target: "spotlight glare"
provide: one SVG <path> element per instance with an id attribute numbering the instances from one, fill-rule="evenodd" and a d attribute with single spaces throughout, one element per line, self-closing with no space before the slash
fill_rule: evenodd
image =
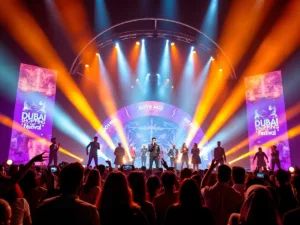
<path id="1" fill-rule="evenodd" d="M 169 82 L 169 79 L 167 79 L 166 82 Z"/>
<path id="2" fill-rule="evenodd" d="M 136 82 L 139 82 L 139 79 L 136 79 Z"/>
<path id="3" fill-rule="evenodd" d="M 146 41 L 144 40 L 146 39 L 142 39 L 142 42 Z"/>
<path id="4" fill-rule="evenodd" d="M 176 44 L 173 42 L 170 44 L 173 46 Z"/>
<path id="5" fill-rule="evenodd" d="M 211 55 L 210 60 L 213 61 L 214 61 L 214 59 Z"/>
<path id="6" fill-rule="evenodd" d="M 219 70 L 221 73 L 223 71 L 221 67 Z"/>
<path id="7" fill-rule="evenodd" d="M 157 74 L 157 76 L 160 76 L 160 74 Z"/>
<path id="8" fill-rule="evenodd" d="M 116 48 L 119 48 L 119 44 L 117 42 L 115 45 Z"/>
<path id="9" fill-rule="evenodd" d="M 191 48 L 192 52 L 194 50 L 194 46 L 192 46 Z"/>
<path id="10" fill-rule="evenodd" d="M 132 84 L 131 88 L 133 89 L 134 87 Z"/>
<path id="11" fill-rule="evenodd" d="M 150 73 L 148 73 L 147 76 L 150 76 Z"/>
<path id="12" fill-rule="evenodd" d="M 85 67 L 88 68 L 90 66 L 87 64 L 85 64 Z"/>
<path id="13" fill-rule="evenodd" d="M 140 41 L 139 43 L 137 40 L 136 45 L 140 45 Z"/>
<path id="14" fill-rule="evenodd" d="M 172 89 L 174 89 L 174 86 L 172 86 Z"/>
<path id="15" fill-rule="evenodd" d="M 295 168 L 293 167 L 289 167 L 289 172 L 293 173 L 295 170 Z"/>
<path id="16" fill-rule="evenodd" d="M 169 40 L 166 40 L 167 43 L 169 43 Z"/>
<path id="17" fill-rule="evenodd" d="M 95 55 L 99 57 L 101 55 L 99 53 L 95 53 L 97 54 Z"/>
<path id="18" fill-rule="evenodd" d="M 11 164 L 12 166 L 13 162 L 11 159 L 8 159 L 6 163 L 6 164 L 10 166 Z"/>
<path id="19" fill-rule="evenodd" d="M 195 52 L 197 51 L 193 50 L 193 54 L 197 53 Z"/>

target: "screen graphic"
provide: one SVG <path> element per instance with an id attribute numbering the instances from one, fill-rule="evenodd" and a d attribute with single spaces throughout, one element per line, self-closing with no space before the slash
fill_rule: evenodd
<path id="1" fill-rule="evenodd" d="M 20 129 L 12 128 L 12 133 L 9 154 L 9 158 L 18 164 L 26 163 L 28 161 L 34 156 L 43 152 L 48 153 L 49 147 L 42 141 L 38 138 L 43 138 L 50 141 L 52 134 L 52 124 L 56 90 L 56 84 L 57 72 L 55 71 L 25 64 L 21 64 L 16 99 L 14 115 L 14 122 L 26 129 L 29 132 L 20 132 Z M 35 135 L 27 135 L 30 133 Z"/>
<path id="2" fill-rule="evenodd" d="M 257 151 L 257 147 L 261 146 L 271 162 L 271 150 L 269 146 L 276 145 L 279 151 L 280 162 L 283 169 L 287 169 L 290 165 L 290 151 L 287 133 L 287 129 L 284 98 L 283 91 L 282 80 L 280 71 L 271 72 L 271 73 L 255 76 L 245 78 L 246 94 L 248 125 L 249 145 L 250 151 Z M 251 156 L 251 168 L 252 170 L 256 168 L 256 161 L 253 165 L 253 159 L 254 155 Z"/>

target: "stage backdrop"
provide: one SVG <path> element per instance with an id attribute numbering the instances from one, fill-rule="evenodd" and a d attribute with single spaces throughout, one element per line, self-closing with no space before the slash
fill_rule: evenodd
<path id="1" fill-rule="evenodd" d="M 40 153 L 44 152 L 48 153 L 50 147 L 44 142 L 40 141 L 40 138 L 50 141 L 52 134 L 52 125 L 53 113 L 55 101 L 57 72 L 55 71 L 25 64 L 21 64 L 19 76 L 14 115 L 14 121 L 16 124 L 12 129 L 10 148 L 9 153 L 9 159 L 11 159 L 18 164 L 27 162 L 34 156 Z M 24 128 L 26 132 L 24 132 L 17 126 L 20 125 Z"/>
<path id="2" fill-rule="evenodd" d="M 182 144 L 186 138 L 188 132 L 192 125 L 192 120 L 191 116 L 182 110 L 174 106 L 161 102 L 151 101 L 147 101 L 126 106 L 118 111 L 112 116 L 105 121 L 104 120 L 103 127 L 116 145 L 120 140 L 116 132 L 116 128 L 114 125 L 117 119 L 120 121 L 123 126 L 126 136 L 129 145 L 133 145 L 136 149 L 138 157 L 140 157 L 140 151 L 143 144 L 150 145 L 152 137 L 157 137 L 157 142 L 162 148 L 164 153 L 164 157 L 168 162 L 169 158 L 165 155 L 173 143 L 180 149 Z M 108 147 L 103 140 L 102 141 L 100 136 L 99 139 L 102 145 L 102 150 L 105 155 L 111 159 L 114 159 L 113 150 Z M 201 167 L 206 168 L 206 165 L 211 158 L 206 149 L 202 149 L 201 157 L 203 162 Z M 204 134 L 201 129 L 199 129 L 191 143 L 199 143 L 202 138 L 203 138 Z M 136 160 L 136 165 L 139 166 L 140 160 Z M 192 145 L 188 147 L 191 149 Z"/>
<path id="3" fill-rule="evenodd" d="M 280 153 L 281 167 L 286 170 L 290 165 L 290 151 L 287 133 L 287 128 L 285 110 L 284 98 L 282 82 L 281 71 L 277 71 L 269 73 L 245 78 L 248 125 L 249 145 L 250 151 L 257 150 L 258 146 L 262 146 L 263 150 L 268 156 L 271 163 L 270 153 L 271 154 L 270 146 L 275 144 L 278 148 Z M 256 161 L 253 165 L 253 154 L 250 158 L 251 162 L 251 169 L 255 169 L 256 165 Z"/>

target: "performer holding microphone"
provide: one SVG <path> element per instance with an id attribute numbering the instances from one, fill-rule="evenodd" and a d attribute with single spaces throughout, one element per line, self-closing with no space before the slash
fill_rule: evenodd
<path id="1" fill-rule="evenodd" d="M 55 137 L 51 139 L 51 143 L 52 143 L 49 148 L 50 148 L 49 151 L 49 159 L 48 168 L 51 164 L 53 160 L 54 161 L 54 165 L 57 166 L 57 162 L 58 158 L 57 154 L 60 147 L 60 143 L 57 144 L 57 140 Z"/>
<path id="2" fill-rule="evenodd" d="M 152 142 L 148 147 L 148 151 L 150 152 L 149 159 L 149 164 L 150 162 L 149 168 L 152 169 L 153 163 L 154 160 L 155 162 L 156 167 L 158 170 L 159 166 L 159 162 L 160 150 L 161 150 L 159 145 L 157 144 L 156 143 L 156 138 L 154 137 L 152 138 Z"/>
<path id="3" fill-rule="evenodd" d="M 89 143 L 87 147 L 86 148 L 86 154 L 90 156 L 89 157 L 87 167 L 89 167 L 91 163 L 92 159 L 94 159 L 95 165 L 96 166 L 98 166 L 98 159 L 97 150 L 100 149 L 100 144 L 98 142 L 98 138 L 96 135 L 94 138 L 94 141 Z M 88 152 L 88 150 L 90 147 L 90 152 Z"/>

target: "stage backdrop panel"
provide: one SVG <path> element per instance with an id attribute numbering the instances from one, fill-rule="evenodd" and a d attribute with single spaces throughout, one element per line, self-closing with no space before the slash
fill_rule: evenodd
<path id="1" fill-rule="evenodd" d="M 12 127 L 11 144 L 10 142 L 9 158 L 18 164 L 25 163 L 31 159 L 34 156 L 45 151 L 48 155 L 49 147 L 45 142 L 41 141 L 41 139 L 51 140 L 52 135 L 52 126 L 56 89 L 56 85 L 57 71 L 46 69 L 30 65 L 21 64 L 20 69 L 14 116 L 14 121 L 16 125 Z M 22 132 L 18 127 L 18 124 L 25 128 Z"/>
<path id="2" fill-rule="evenodd" d="M 276 145 L 280 153 L 281 167 L 286 170 L 290 165 L 290 152 L 285 111 L 285 106 L 282 82 L 281 71 L 276 71 L 265 74 L 247 77 L 245 78 L 247 111 L 248 123 L 249 147 L 249 151 L 257 150 L 260 145 L 268 156 L 270 163 L 271 161 L 271 152 L 270 145 Z M 254 155 L 250 155 L 251 170 L 256 168 L 256 161 L 253 165 L 253 159 Z"/>

